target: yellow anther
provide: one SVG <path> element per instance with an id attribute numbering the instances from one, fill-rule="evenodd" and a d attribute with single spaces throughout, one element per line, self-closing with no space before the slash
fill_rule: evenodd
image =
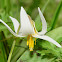
<path id="1" fill-rule="evenodd" d="M 29 40 L 30 36 L 28 36 L 27 39 L 27 45 L 29 45 Z"/>
<path id="2" fill-rule="evenodd" d="M 30 51 L 33 51 L 34 45 L 34 41 L 32 36 L 28 36 L 27 39 L 27 44 L 29 47 Z"/>
<path id="3" fill-rule="evenodd" d="M 36 44 L 36 37 L 35 39 L 35 46 Z"/>
<path id="4" fill-rule="evenodd" d="M 27 39 L 27 47 L 29 45 L 29 41 Z"/>

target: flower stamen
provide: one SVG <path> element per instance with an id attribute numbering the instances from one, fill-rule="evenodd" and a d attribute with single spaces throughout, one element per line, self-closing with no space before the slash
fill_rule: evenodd
<path id="1" fill-rule="evenodd" d="M 27 44 L 29 47 L 30 51 L 33 51 L 34 45 L 34 41 L 32 36 L 28 36 L 27 39 Z"/>
<path id="2" fill-rule="evenodd" d="M 31 36 L 28 36 L 27 39 L 27 47 L 29 44 L 29 37 Z"/>
<path id="3" fill-rule="evenodd" d="M 35 39 L 35 46 L 36 44 L 36 37 Z"/>

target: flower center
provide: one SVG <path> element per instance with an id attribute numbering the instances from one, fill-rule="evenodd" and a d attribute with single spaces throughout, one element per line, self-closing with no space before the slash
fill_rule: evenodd
<path id="1" fill-rule="evenodd" d="M 27 40 L 27 44 L 29 47 L 30 51 L 33 51 L 34 45 L 34 41 L 32 36 L 30 35 L 28 35 Z M 35 46 L 36 44 L 36 38 L 35 40 Z"/>
<path id="2" fill-rule="evenodd" d="M 35 26 L 35 23 L 34 22 L 29 15 L 28 15 L 30 22 L 34 29 L 34 32 L 36 33 L 29 35 L 28 34 L 27 40 L 27 44 L 29 47 L 30 51 L 33 51 L 34 45 L 34 41 L 32 35 L 38 34 L 37 33 Z M 36 44 L 36 37 L 35 39 L 35 46 Z"/>

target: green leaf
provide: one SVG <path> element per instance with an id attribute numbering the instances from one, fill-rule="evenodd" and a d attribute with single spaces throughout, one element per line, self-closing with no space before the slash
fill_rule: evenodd
<path id="1" fill-rule="evenodd" d="M 18 62 L 22 61 L 25 62 L 46 62 L 44 61 L 48 62 L 52 62 L 51 61 L 55 59 L 53 58 L 50 59 L 46 58 L 42 59 L 41 56 L 37 56 L 37 54 L 36 53 L 32 54 L 31 53 L 31 52 L 27 50 L 17 61 Z M 33 56 L 30 56 L 31 55 Z"/>
<path id="2" fill-rule="evenodd" d="M 62 48 L 58 48 L 53 44 L 47 41 L 40 40 L 40 42 L 38 41 L 40 46 L 43 48 L 48 49 L 46 50 L 42 50 L 40 51 L 42 55 L 43 52 L 44 56 L 48 50 L 48 53 L 51 53 L 55 56 L 60 57 L 61 56 L 60 51 L 61 51 L 62 53 L 61 49 L 62 51 Z M 57 41 L 59 43 L 61 43 L 62 39 L 62 27 L 58 27 L 60 28 L 57 28 L 47 33 L 46 35 Z M 46 51 L 46 52 L 45 53 L 45 51 Z M 39 52 L 38 51 L 38 53 L 39 53 Z"/>

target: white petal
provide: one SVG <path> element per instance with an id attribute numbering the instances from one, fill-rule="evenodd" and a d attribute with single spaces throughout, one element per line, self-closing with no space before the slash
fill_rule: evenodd
<path id="1" fill-rule="evenodd" d="M 5 22 L 0 19 L 0 22 L 4 24 L 13 35 L 17 37 L 25 37 L 23 36 L 17 35 L 17 34 L 13 32 L 13 31 Z"/>
<path id="2" fill-rule="evenodd" d="M 24 9 L 25 8 L 21 7 L 20 18 L 21 26 L 21 30 L 19 31 L 21 31 L 23 35 L 33 34 L 34 33 L 34 29 L 31 24 L 27 14 Z"/>
<path id="3" fill-rule="evenodd" d="M 39 6 L 38 9 L 39 13 L 42 23 L 42 31 L 38 33 L 41 35 L 46 33 L 47 31 L 47 24 L 45 19 L 41 11 L 40 10 Z"/>
<path id="4" fill-rule="evenodd" d="M 51 38 L 45 35 L 43 36 L 35 35 L 32 37 L 43 39 L 48 41 L 56 45 L 56 46 L 61 47 L 61 45 Z"/>
<path id="5" fill-rule="evenodd" d="M 10 17 L 12 21 L 14 26 L 15 32 L 17 32 L 19 26 L 19 22 L 14 18 L 10 16 Z"/>

